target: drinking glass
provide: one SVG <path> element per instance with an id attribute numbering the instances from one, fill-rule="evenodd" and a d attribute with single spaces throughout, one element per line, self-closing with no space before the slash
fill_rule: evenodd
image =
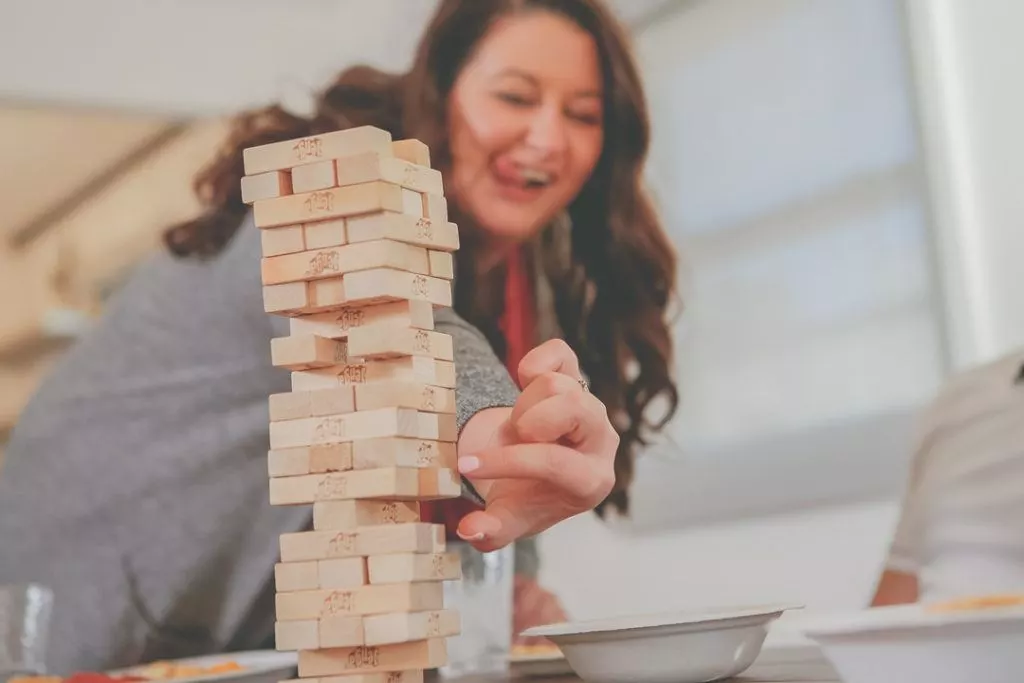
<path id="1" fill-rule="evenodd" d="M 40 675 L 46 673 L 45 654 L 53 602 L 53 594 L 50 589 L 36 584 L 0 585 L 0 680 L 19 674 Z"/>
<path id="2" fill-rule="evenodd" d="M 462 631 L 459 635 L 447 638 L 447 664 L 438 669 L 442 678 L 454 678 L 468 674 L 500 674 L 507 671 L 512 638 L 514 573 L 514 548 L 512 544 L 499 550 L 483 553 L 460 541 L 449 541 L 447 551 L 459 553 L 461 560 L 462 580 L 444 582 L 444 608 L 459 611 Z"/>

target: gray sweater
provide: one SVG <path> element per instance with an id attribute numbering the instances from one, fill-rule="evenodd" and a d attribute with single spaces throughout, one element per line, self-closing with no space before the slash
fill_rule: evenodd
<path id="1" fill-rule="evenodd" d="M 311 507 L 271 507 L 267 501 L 268 394 L 289 390 L 289 373 L 270 364 L 270 339 L 288 334 L 287 320 L 263 312 L 258 231 L 247 218 L 229 247 L 215 259 L 205 262 L 177 260 L 162 252 L 144 263 L 108 306 L 103 321 L 64 356 L 27 407 L 9 442 L 0 479 L 0 584 L 35 581 L 55 590 L 56 600 L 47 661 L 53 673 L 103 669 L 154 659 L 236 649 L 272 647 L 274 608 L 273 567 L 278 557 L 278 535 L 310 527 Z M 458 428 L 483 407 L 512 405 L 519 392 L 481 333 L 445 309 L 437 313 L 437 329 L 455 337 Z"/>

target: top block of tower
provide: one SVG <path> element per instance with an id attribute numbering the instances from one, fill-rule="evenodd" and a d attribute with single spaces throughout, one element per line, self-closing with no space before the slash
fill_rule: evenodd
<path id="1" fill-rule="evenodd" d="M 250 175 L 291 168 L 324 160 L 335 159 L 371 152 L 375 152 L 389 155 L 393 154 L 392 137 L 388 131 L 372 126 L 364 126 L 262 145 L 243 149 L 243 162 L 245 175 Z"/>

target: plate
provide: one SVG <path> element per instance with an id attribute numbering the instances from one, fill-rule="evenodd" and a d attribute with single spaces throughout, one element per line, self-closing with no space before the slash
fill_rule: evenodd
<path id="1" fill-rule="evenodd" d="M 233 652 L 149 663 L 105 672 L 112 676 L 148 676 L 158 671 L 157 666 L 170 665 L 174 667 L 198 667 L 203 669 L 235 663 L 240 667 L 235 670 L 180 677 L 155 676 L 151 680 L 158 683 L 213 683 L 217 681 L 244 681 L 248 683 L 276 683 L 292 677 L 297 666 L 297 654 L 293 652 L 281 652 L 274 650 L 257 650 L 251 651 Z"/>
<path id="2" fill-rule="evenodd" d="M 763 605 L 755 606 L 629 616 L 540 626 L 525 630 L 522 635 L 547 637 L 560 648 L 573 671 L 581 678 L 592 683 L 705 683 L 735 676 L 748 668 L 758 655 L 767 634 L 768 626 L 786 611 L 799 608 L 791 605 Z"/>
<path id="3" fill-rule="evenodd" d="M 510 673 L 517 677 L 542 677 L 568 675 L 573 672 L 564 655 L 557 646 L 538 646 L 518 647 L 514 646 L 508 658 Z"/>
<path id="4" fill-rule="evenodd" d="M 820 644 L 824 653 L 846 683 L 901 683 L 905 681 L 927 681 L 931 683 L 1005 683 L 1019 678 L 1019 672 L 1024 671 L 1024 606 L 1010 606 L 978 609 L 948 609 L 917 605 L 875 608 L 821 619 L 804 627 L 805 635 Z"/>

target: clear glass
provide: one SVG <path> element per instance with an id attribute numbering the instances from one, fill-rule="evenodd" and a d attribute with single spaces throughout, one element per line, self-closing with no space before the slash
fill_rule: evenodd
<path id="1" fill-rule="evenodd" d="M 0 681 L 14 674 L 46 674 L 45 655 L 53 602 L 53 592 L 47 588 L 33 584 L 0 586 Z"/>
<path id="2" fill-rule="evenodd" d="M 510 545 L 503 549 L 487 553 L 481 553 L 465 543 L 448 541 L 448 551 L 460 553 L 462 566 L 462 580 L 445 582 L 444 594 L 445 608 L 459 611 L 461 623 L 461 634 L 447 638 L 447 664 L 439 669 L 440 677 L 453 678 L 469 674 L 501 674 L 507 671 L 513 628 L 514 546 Z"/>

